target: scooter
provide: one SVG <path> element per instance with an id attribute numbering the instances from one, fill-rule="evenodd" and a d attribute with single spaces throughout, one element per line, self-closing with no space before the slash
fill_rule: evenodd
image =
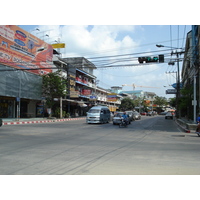
<path id="1" fill-rule="evenodd" d="M 198 126 L 196 132 L 199 137 L 200 137 L 200 123 L 198 123 Z"/>
<path id="2" fill-rule="evenodd" d="M 121 121 L 119 124 L 119 128 L 123 127 L 127 127 L 127 121 L 125 120 L 124 119 L 122 116 Z"/>

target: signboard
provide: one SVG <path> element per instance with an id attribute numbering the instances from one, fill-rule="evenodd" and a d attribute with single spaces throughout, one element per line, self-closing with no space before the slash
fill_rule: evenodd
<path id="1" fill-rule="evenodd" d="M 52 72 L 52 64 L 53 50 L 52 46 L 46 43 L 38 38 L 15 25 L 0 25 L 0 63 L 1 63 L 8 66 L 20 69 L 26 69 L 30 72 L 40 75 L 45 74 Z"/>
<path id="2" fill-rule="evenodd" d="M 117 100 L 117 94 L 115 93 L 109 93 L 107 96 L 107 101 L 116 102 Z"/>
<path id="3" fill-rule="evenodd" d="M 65 43 L 57 43 L 55 44 L 51 44 L 53 48 L 65 48 Z"/>
<path id="4" fill-rule="evenodd" d="M 175 89 L 168 89 L 167 91 L 166 89 L 166 94 L 176 94 L 177 92 L 177 90 Z"/>
<path id="5" fill-rule="evenodd" d="M 172 84 L 172 87 L 176 89 L 177 87 L 177 83 L 173 83 L 175 84 Z M 180 84 L 180 88 L 183 88 L 183 84 L 181 82 Z"/>
<path id="6" fill-rule="evenodd" d="M 90 96 L 90 99 L 88 100 L 93 101 L 97 100 L 97 97 L 95 96 Z"/>
<path id="7" fill-rule="evenodd" d="M 79 92 L 74 90 L 75 91 L 70 91 L 70 98 L 78 98 L 79 96 Z"/>

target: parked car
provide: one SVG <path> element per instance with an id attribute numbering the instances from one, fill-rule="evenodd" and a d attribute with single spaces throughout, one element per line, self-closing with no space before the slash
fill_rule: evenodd
<path id="1" fill-rule="evenodd" d="M 3 123 L 1 117 L 0 120 L 0 127 L 1 127 Z"/>
<path id="2" fill-rule="evenodd" d="M 113 118 L 113 125 L 120 124 L 121 122 L 121 118 L 124 112 L 116 112 Z M 130 117 L 128 117 L 128 118 L 129 123 L 128 121 L 129 125 L 131 122 Z"/>
<path id="3" fill-rule="evenodd" d="M 125 111 L 128 116 L 129 116 L 131 122 L 132 121 L 134 120 L 133 114 L 133 111 Z"/>
<path id="4" fill-rule="evenodd" d="M 173 119 L 173 116 L 171 112 L 169 112 L 165 115 L 165 119 Z"/>
<path id="5" fill-rule="evenodd" d="M 135 112 L 134 110 L 133 115 L 134 120 L 140 120 L 141 118 L 141 114 L 136 111 Z"/>
<path id="6" fill-rule="evenodd" d="M 154 116 L 154 112 L 153 111 L 149 111 L 147 114 L 147 116 Z"/>
<path id="7" fill-rule="evenodd" d="M 139 113 L 142 115 L 146 115 L 148 113 L 144 112 Z"/>

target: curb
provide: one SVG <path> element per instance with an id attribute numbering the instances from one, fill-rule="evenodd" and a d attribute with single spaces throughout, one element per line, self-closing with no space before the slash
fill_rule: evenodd
<path id="1" fill-rule="evenodd" d="M 85 119 L 85 117 L 83 118 L 75 118 L 61 119 L 47 120 L 43 120 L 29 121 L 24 121 L 10 122 L 3 122 L 2 125 L 12 125 L 27 124 L 33 124 L 42 123 L 57 122 L 68 121 L 72 121 L 81 119 Z"/>
<path id="2" fill-rule="evenodd" d="M 175 120 L 176 124 L 184 131 L 187 133 L 190 133 L 191 131 L 183 126 L 180 125 L 177 121 L 178 120 Z"/>

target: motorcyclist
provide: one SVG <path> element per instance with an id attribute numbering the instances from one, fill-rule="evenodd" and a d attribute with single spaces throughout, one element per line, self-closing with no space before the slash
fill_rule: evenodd
<path id="1" fill-rule="evenodd" d="M 128 117 L 125 111 L 122 116 L 126 124 L 128 125 Z"/>
<path id="2" fill-rule="evenodd" d="M 197 120 L 197 125 L 196 132 L 200 132 L 200 115 L 198 116 L 196 122 Z"/>

